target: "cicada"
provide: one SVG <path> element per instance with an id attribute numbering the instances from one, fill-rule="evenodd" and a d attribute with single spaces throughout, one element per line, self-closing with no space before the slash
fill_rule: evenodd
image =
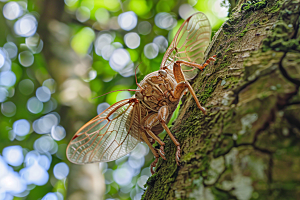
<path id="1" fill-rule="evenodd" d="M 166 160 L 164 149 L 165 143 L 158 136 L 164 129 L 177 147 L 175 159 L 177 164 L 180 165 L 180 144 L 170 131 L 167 125 L 181 98 L 187 90 L 191 93 L 199 109 L 206 115 L 205 108 L 201 106 L 192 87 L 188 81 L 192 79 L 198 74 L 199 70 L 203 70 L 215 56 L 211 57 L 203 64 L 205 51 L 209 44 L 211 36 L 211 27 L 208 19 L 203 13 L 197 12 L 185 20 L 179 29 L 164 56 L 159 70 L 146 75 L 135 90 L 135 95 L 128 99 L 122 100 L 112 105 L 91 120 L 78 130 L 71 140 L 66 151 L 67 157 L 72 163 L 81 164 L 100 162 L 107 162 L 115 160 L 129 153 L 141 142 L 145 142 L 156 157 L 150 168 L 153 175 L 153 169 L 157 164 L 159 156 Z M 160 145 L 159 149 L 152 147 L 155 141 Z"/>

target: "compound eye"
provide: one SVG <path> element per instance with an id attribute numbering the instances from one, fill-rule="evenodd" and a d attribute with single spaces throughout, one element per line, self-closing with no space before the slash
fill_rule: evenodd
<path id="1" fill-rule="evenodd" d="M 164 77 L 163 78 L 167 77 L 167 72 L 164 70 L 159 70 L 158 72 L 160 76 Z"/>
<path id="2" fill-rule="evenodd" d="M 141 92 L 140 91 L 136 91 L 135 95 L 138 100 L 143 100 L 143 96 Z"/>

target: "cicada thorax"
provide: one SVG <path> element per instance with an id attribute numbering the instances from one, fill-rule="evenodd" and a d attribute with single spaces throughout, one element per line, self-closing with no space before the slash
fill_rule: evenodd
<path id="1" fill-rule="evenodd" d="M 175 103 L 176 102 L 172 101 L 173 97 L 172 93 L 174 90 L 176 86 L 176 82 L 173 77 L 167 74 L 164 70 L 160 70 L 160 71 L 153 72 L 149 74 L 144 78 L 140 84 L 143 89 L 140 93 L 136 94 L 136 96 L 140 101 L 143 107 L 144 106 L 148 111 L 149 112 L 158 112 L 161 107 L 165 105 L 170 105 Z"/>
<path id="2" fill-rule="evenodd" d="M 166 105 L 168 106 L 170 115 L 167 121 L 169 121 L 172 115 L 178 104 L 179 100 L 174 100 L 173 92 L 177 84 L 173 76 L 172 76 L 164 70 L 158 70 L 160 71 L 153 72 L 147 75 L 140 83 L 142 90 L 138 92 L 136 92 L 135 97 L 139 100 L 141 107 L 142 124 L 150 115 L 154 113 L 158 113 L 160 108 Z M 159 123 L 152 127 L 152 131 L 156 134 L 158 134 L 163 131 L 163 127 Z"/>

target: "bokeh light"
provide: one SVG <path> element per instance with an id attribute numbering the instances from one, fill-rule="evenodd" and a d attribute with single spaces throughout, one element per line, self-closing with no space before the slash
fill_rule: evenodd
<path id="1" fill-rule="evenodd" d="M 146 183 L 149 177 L 150 176 L 143 175 L 139 177 L 137 181 L 138 186 L 142 188 L 142 189 L 146 189 L 144 186 Z"/>
<path id="2" fill-rule="evenodd" d="M 102 54 L 101 52 L 104 47 L 111 44 L 113 42 L 114 38 L 114 36 L 108 32 L 104 32 L 100 33 L 95 41 L 94 45 L 95 47 L 95 52 L 99 55 L 101 56 Z"/>
<path id="3" fill-rule="evenodd" d="M 16 106 L 13 102 L 9 101 L 7 102 L 5 102 L 1 104 L 1 111 L 3 115 L 7 117 L 11 117 L 15 115 L 17 107 Z"/>
<path id="4" fill-rule="evenodd" d="M 17 56 L 18 50 L 17 45 L 16 47 L 15 43 L 11 42 L 8 42 L 4 44 L 3 48 L 5 49 L 9 56 L 9 58 L 13 59 L 14 58 Z M 0 52 L 0 69 L 1 67 L 1 59 L 2 61 L 1 54 L 1 49 Z"/>
<path id="5" fill-rule="evenodd" d="M 4 86 L 9 87 L 14 85 L 16 81 L 16 74 L 15 76 L 14 72 L 10 71 L 2 71 L 4 72 L 0 72 L 0 87 L 1 85 Z"/>
<path id="6" fill-rule="evenodd" d="M 0 102 L 4 102 L 5 101 L 7 96 L 8 96 L 8 90 L 4 87 L 0 87 Z"/>
<path id="7" fill-rule="evenodd" d="M 46 102 L 50 100 L 51 96 L 51 92 L 48 87 L 44 86 L 40 86 L 42 87 L 37 88 L 36 93 L 36 97 L 37 97 L 39 101 L 44 102 Z"/>
<path id="8" fill-rule="evenodd" d="M 27 166 L 24 168 L 20 170 L 20 174 L 23 179 L 28 183 L 26 184 L 32 184 L 39 185 L 39 186 L 43 185 L 47 182 L 49 178 L 49 174 L 47 173 L 46 169 L 41 166 L 38 162 L 38 158 L 37 160 L 33 160 L 31 165 Z M 37 158 L 33 158 L 31 159 L 35 159 Z"/>
<path id="9" fill-rule="evenodd" d="M 9 20 L 13 20 L 17 18 L 22 15 L 23 12 L 21 7 L 20 6 L 17 2 L 8 2 L 8 3 L 4 5 L 3 10 L 3 14 L 5 18 Z"/>
<path id="10" fill-rule="evenodd" d="M 182 4 L 179 8 L 179 14 L 182 19 L 186 19 L 192 14 L 196 12 L 196 10 L 189 4 Z"/>
<path id="11" fill-rule="evenodd" d="M 135 73 L 134 63 L 131 62 L 127 64 L 123 69 L 119 71 L 119 74 L 123 76 L 124 77 L 126 77 L 133 76 Z"/>
<path id="12" fill-rule="evenodd" d="M 135 13 L 131 11 L 127 12 L 125 12 L 119 15 L 118 18 L 118 22 L 121 28 L 127 31 L 131 30 L 136 27 L 137 23 L 137 17 Z"/>
<path id="13" fill-rule="evenodd" d="M 24 37 L 28 37 L 34 35 L 36 31 L 37 27 L 37 22 L 36 18 L 32 15 L 30 14 L 26 14 L 15 23 L 14 27 L 15 33 L 19 35 L 20 36 Z"/>
<path id="14" fill-rule="evenodd" d="M 55 177 L 56 178 L 60 180 L 61 179 L 62 179 L 66 178 L 69 173 L 69 168 L 67 164 L 63 162 L 56 164 L 53 169 L 53 173 Z"/>
<path id="15" fill-rule="evenodd" d="M 106 184 L 110 184 L 114 182 L 113 174 L 113 170 L 111 169 L 107 169 L 104 174 L 105 178 L 105 182 Z"/>
<path id="16" fill-rule="evenodd" d="M 127 46 L 132 49 L 133 49 L 137 48 L 140 44 L 140 37 L 137 33 L 133 32 L 129 33 L 127 33 L 124 37 L 124 41 Z"/>
<path id="17" fill-rule="evenodd" d="M 149 59 L 153 59 L 154 58 L 158 55 L 159 51 L 159 47 L 154 43 L 150 43 L 144 46 L 144 52 L 145 56 Z"/>
<path id="18" fill-rule="evenodd" d="M 0 68 L 4 65 L 6 58 L 6 56 L 3 50 L 2 49 L 1 47 L 0 49 Z"/>
<path id="19" fill-rule="evenodd" d="M 19 90 L 22 94 L 27 95 L 31 94 L 34 90 L 34 83 L 29 79 L 24 79 L 20 81 L 19 86 Z"/>
<path id="20" fill-rule="evenodd" d="M 22 147 L 17 145 L 18 146 L 9 146 L 4 148 L 2 153 L 3 155 L 4 160 L 9 164 L 13 166 L 18 166 L 22 164 L 23 163 L 24 157 L 22 151 Z"/>
<path id="21" fill-rule="evenodd" d="M 83 22 L 87 21 L 90 17 L 90 11 L 87 7 L 81 6 L 81 7 L 77 9 L 76 13 L 76 17 L 78 21 Z"/>
<path id="22" fill-rule="evenodd" d="M 132 170 L 129 170 L 131 169 L 127 167 L 123 167 L 118 169 L 117 169 L 113 171 L 113 177 L 116 183 L 120 185 L 126 185 L 130 183 L 133 175 Z"/>
<path id="23" fill-rule="evenodd" d="M 43 200 L 59 200 L 56 194 L 52 192 L 50 192 L 46 194 L 42 199 Z"/>
<path id="24" fill-rule="evenodd" d="M 113 53 L 115 49 L 115 47 L 111 45 L 107 45 L 103 47 L 101 51 L 101 56 L 102 54 L 103 59 L 108 60 L 109 60 Z"/>
<path id="25" fill-rule="evenodd" d="M 214 6 L 213 13 L 220 18 L 224 18 L 228 16 L 228 13 L 229 1 L 217 0 L 214 3 L 213 8 Z M 222 4 L 220 3 L 225 3 L 225 7 L 220 5 Z"/>
<path id="26" fill-rule="evenodd" d="M 95 17 L 100 24 L 107 24 L 109 20 L 110 14 L 105 8 L 99 8 L 95 13 Z"/>
<path id="27" fill-rule="evenodd" d="M 84 55 L 88 53 L 89 50 L 91 50 L 91 45 L 94 40 L 95 36 L 95 34 L 94 30 L 88 27 L 84 27 L 78 32 L 76 34 L 72 39 L 71 44 L 71 46 L 76 53 L 80 55 Z"/>
<path id="28" fill-rule="evenodd" d="M 162 13 L 158 13 L 155 17 L 155 23 L 159 28 L 163 29 L 170 30 L 176 26 L 177 22 L 177 21 L 171 14 L 164 12 L 160 12 Z"/>
<path id="29" fill-rule="evenodd" d="M 118 72 L 119 71 L 123 69 L 129 62 L 130 60 L 130 56 L 128 52 L 124 49 L 120 48 L 121 49 L 117 49 L 113 52 L 111 57 L 110 58 L 109 63 L 112 69 Z"/>
<path id="30" fill-rule="evenodd" d="M 107 104 L 109 103 L 104 102 L 102 103 L 101 103 L 97 106 L 97 110 L 98 116 L 100 114 L 111 105 Z"/>
<path id="31" fill-rule="evenodd" d="M 74 4 L 79 0 L 64 0 L 64 1 L 66 5 L 72 7 L 70 6 L 74 6 Z"/>
<path id="32" fill-rule="evenodd" d="M 39 119 L 35 120 L 33 123 L 33 128 L 36 133 L 43 134 L 50 133 L 51 130 L 53 126 L 57 126 L 59 122 L 59 120 L 58 116 L 54 113 L 50 113 L 44 116 Z"/>
<path id="33" fill-rule="evenodd" d="M 20 64 L 24 66 L 24 67 L 28 67 L 32 65 L 34 62 L 34 58 L 33 54 L 29 51 L 24 51 L 18 54 L 20 55 L 18 57 Z"/>
<path id="34" fill-rule="evenodd" d="M 152 25 L 147 21 L 142 21 L 144 22 L 140 22 L 138 26 L 138 30 L 140 34 L 144 35 L 148 35 L 151 31 L 152 29 Z"/>
<path id="35" fill-rule="evenodd" d="M 41 52 L 43 48 L 43 42 L 40 38 L 38 34 L 36 34 L 30 37 L 27 37 L 25 40 L 26 46 L 30 49 L 32 53 L 36 54 Z"/>
<path id="36" fill-rule="evenodd" d="M 158 36 L 154 38 L 153 43 L 157 45 L 159 49 L 160 54 L 161 53 L 165 53 L 168 47 L 168 43 L 167 39 L 163 36 Z"/>
<path id="37" fill-rule="evenodd" d="M 56 81 L 54 79 L 50 78 L 51 79 L 48 79 L 43 82 L 43 86 L 47 87 L 50 91 L 52 95 L 54 92 L 55 94 L 56 88 Z"/>
<path id="38" fill-rule="evenodd" d="M 58 145 L 57 144 L 50 136 L 46 135 L 41 137 L 34 142 L 34 149 L 38 151 L 36 152 L 43 153 L 48 153 L 53 154 L 57 152 Z"/>
<path id="39" fill-rule="evenodd" d="M 31 112 L 35 114 L 39 113 L 41 112 L 43 108 L 43 104 L 38 98 L 34 97 L 30 98 L 27 102 L 27 109 Z"/>
<path id="40" fill-rule="evenodd" d="M 65 129 L 61 126 L 57 126 L 53 125 L 51 129 L 51 135 L 54 140 L 59 141 L 63 139 L 64 137 L 65 139 L 66 133 Z"/>
<path id="41" fill-rule="evenodd" d="M 0 156 L 0 166 L 5 168 L 0 168 L 3 169 L 5 173 L 0 178 L 0 184 L 1 192 L 6 192 L 12 194 L 17 194 L 22 192 L 26 190 L 26 182 L 20 177 L 18 173 L 13 171 L 11 167 L 5 166 L 6 164 L 2 159 Z M 9 194 L 8 196 L 10 196 Z"/>
<path id="42" fill-rule="evenodd" d="M 18 135 L 19 136 L 24 136 L 28 134 L 30 130 L 30 123 L 25 119 L 21 119 L 16 121 L 13 123 L 13 130 L 14 134 Z"/>

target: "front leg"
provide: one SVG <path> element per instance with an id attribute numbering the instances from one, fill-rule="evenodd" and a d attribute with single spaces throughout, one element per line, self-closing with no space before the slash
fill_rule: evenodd
<path id="1" fill-rule="evenodd" d="M 178 166 L 180 166 L 179 162 L 181 161 L 179 160 L 181 155 L 180 154 L 180 144 L 173 135 L 166 124 L 166 122 L 169 116 L 169 112 L 168 107 L 167 105 L 161 107 L 158 113 L 158 117 L 159 121 L 173 142 L 177 147 L 177 149 L 175 159 Z"/>
<path id="2" fill-rule="evenodd" d="M 159 156 L 156 149 L 154 149 L 151 143 L 148 139 L 145 132 L 143 131 L 145 130 L 141 130 L 140 134 L 141 134 L 143 140 L 149 147 L 155 157 L 155 160 L 151 163 L 150 168 L 150 170 L 153 176 L 154 172 L 155 173 L 153 169 L 154 169 L 154 166 L 155 168 L 158 161 Z"/>
<path id="3" fill-rule="evenodd" d="M 179 64 L 184 64 L 186 66 L 194 68 L 190 70 L 193 70 L 197 68 L 201 70 L 202 72 L 204 68 L 212 61 L 216 61 L 215 57 L 217 56 L 215 55 L 207 59 L 205 63 L 203 65 L 195 63 L 187 62 L 188 61 L 183 61 L 179 60 L 175 62 Z"/>
<path id="4" fill-rule="evenodd" d="M 181 64 L 191 67 L 194 69 L 198 68 L 199 69 L 202 71 L 210 62 L 211 61 L 215 61 L 216 54 L 208 59 L 207 60 L 203 65 L 198 64 L 185 61 L 180 61 L 180 60 L 175 62 L 173 68 L 173 72 L 175 79 L 178 84 L 175 89 L 174 94 L 173 96 L 177 96 L 177 98 L 180 98 L 186 87 L 188 89 L 192 95 L 199 109 L 205 114 L 206 114 L 206 112 L 205 108 L 201 106 L 200 102 L 199 102 L 195 93 L 193 89 L 189 83 L 185 78 L 184 74 L 181 68 Z"/>
<path id="5" fill-rule="evenodd" d="M 160 149 L 158 151 L 161 157 L 165 160 L 166 160 L 164 149 L 165 143 L 160 140 L 160 138 L 155 135 L 151 130 L 153 126 L 157 125 L 159 121 L 157 112 L 156 114 L 155 112 L 154 114 L 150 115 L 146 120 L 144 124 L 144 128 L 148 135 L 160 144 Z"/>
<path id="6" fill-rule="evenodd" d="M 176 86 L 176 87 L 173 94 L 174 100 L 172 101 L 175 101 L 181 98 L 182 95 L 186 88 L 188 88 L 188 89 L 195 100 L 198 107 L 203 113 L 204 114 L 206 115 L 206 111 L 204 107 L 202 107 L 194 91 L 194 90 L 188 81 L 185 80 L 183 73 L 181 69 L 180 65 L 175 63 L 173 69 L 174 69 L 174 73 L 176 81 L 180 81 Z"/>

